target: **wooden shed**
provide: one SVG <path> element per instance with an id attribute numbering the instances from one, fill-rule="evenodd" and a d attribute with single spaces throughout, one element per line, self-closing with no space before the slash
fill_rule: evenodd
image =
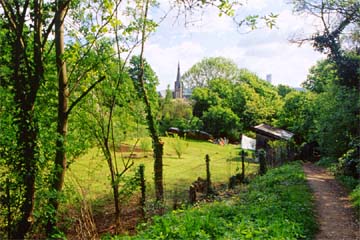
<path id="1" fill-rule="evenodd" d="M 275 165 L 281 164 L 284 161 L 293 159 L 293 152 L 291 146 L 287 143 L 293 138 L 294 134 L 288 131 L 265 124 L 260 124 L 252 128 L 256 135 L 256 150 L 263 149 L 266 151 L 266 160 L 268 164 Z M 277 140 L 282 143 L 275 148 L 271 143 Z"/>

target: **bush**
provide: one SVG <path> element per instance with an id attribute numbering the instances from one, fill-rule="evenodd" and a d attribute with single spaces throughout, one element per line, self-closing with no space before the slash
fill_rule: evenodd
<path id="1" fill-rule="evenodd" d="M 177 134 L 174 134 L 174 137 L 171 145 L 176 153 L 179 159 L 180 159 L 184 152 L 185 152 L 189 145 L 186 141 L 184 137 L 184 139 L 180 138 Z"/>
<path id="2" fill-rule="evenodd" d="M 351 199 L 354 205 L 354 208 L 355 206 L 359 215 L 360 213 L 360 184 L 357 185 L 357 186 L 352 192 L 350 196 L 351 196 Z"/>
<path id="3" fill-rule="evenodd" d="M 350 176 L 356 179 L 359 179 L 360 175 L 360 144 L 357 145 L 359 146 L 355 146 L 349 150 L 340 158 L 339 159 L 338 170 L 338 174 L 343 175 Z"/>

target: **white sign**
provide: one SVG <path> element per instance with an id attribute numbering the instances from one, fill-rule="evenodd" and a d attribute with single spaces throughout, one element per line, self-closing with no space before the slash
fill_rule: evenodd
<path id="1" fill-rule="evenodd" d="M 244 135 L 242 135 L 241 144 L 241 148 L 247 150 L 256 150 L 256 140 L 251 138 Z"/>

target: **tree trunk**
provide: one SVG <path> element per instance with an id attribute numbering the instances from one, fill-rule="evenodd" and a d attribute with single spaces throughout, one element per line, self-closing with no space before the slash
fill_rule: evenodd
<path id="1" fill-rule="evenodd" d="M 104 149 L 105 153 L 109 168 L 111 176 L 111 183 L 113 191 L 114 202 L 115 212 L 115 223 L 116 227 L 115 229 L 116 233 L 118 233 L 120 225 L 120 211 L 119 186 L 117 173 L 115 168 L 114 167 L 113 159 L 111 155 L 111 149 L 109 146 L 108 139 L 106 136 L 104 143 Z"/>
<path id="2" fill-rule="evenodd" d="M 153 115 L 151 105 L 146 91 L 144 77 L 144 61 L 143 56 L 144 52 L 144 48 L 146 37 L 145 38 L 146 32 L 146 25 L 145 20 L 142 27 L 142 38 L 141 45 L 140 62 L 140 66 L 139 79 L 140 87 L 139 91 L 140 91 L 144 101 L 146 107 L 147 121 L 151 136 L 153 145 L 154 159 L 155 157 L 154 164 L 154 173 L 155 189 L 156 201 L 162 205 L 164 199 L 163 192 L 163 143 L 158 136 L 156 123 Z M 147 19 L 149 0 L 145 0 L 145 6 L 144 19 Z"/>
<path id="3" fill-rule="evenodd" d="M 52 184 L 51 189 L 56 192 L 55 196 L 48 201 L 54 211 L 53 215 L 49 217 L 47 225 L 47 236 L 50 237 L 56 230 L 56 216 L 59 205 L 59 194 L 62 190 L 64 182 L 67 161 L 66 158 L 66 141 L 68 121 L 68 96 L 69 94 L 66 64 L 62 57 L 64 53 L 64 19 L 67 11 L 66 7 L 63 3 L 63 1 L 59 1 L 58 6 L 58 15 L 55 20 L 55 35 L 56 57 L 56 61 L 58 73 L 58 109 L 57 130 L 58 136 L 56 142 L 56 152 Z"/>
<path id="4" fill-rule="evenodd" d="M 34 110 L 35 102 L 40 83 L 43 78 L 43 67 L 41 41 L 41 7 L 38 1 L 34 1 L 34 30 L 33 34 L 34 40 L 34 46 L 33 55 L 34 53 L 33 70 L 30 65 L 24 43 L 23 29 L 20 22 L 14 36 L 14 41 L 12 46 L 13 50 L 13 78 L 15 83 L 14 90 L 15 94 L 14 98 L 18 111 L 15 115 L 17 130 L 17 135 L 18 161 L 15 167 L 18 174 L 21 180 L 20 189 L 22 200 L 19 207 L 21 215 L 18 220 L 13 223 L 13 228 L 10 235 L 14 239 L 24 239 L 33 224 L 33 218 L 35 191 L 35 180 L 37 172 L 37 147 L 38 129 L 34 115 Z"/>

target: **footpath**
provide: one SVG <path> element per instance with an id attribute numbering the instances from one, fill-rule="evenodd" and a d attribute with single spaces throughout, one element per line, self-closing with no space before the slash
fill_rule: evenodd
<path id="1" fill-rule="evenodd" d="M 308 183 L 314 194 L 315 208 L 317 219 L 319 226 L 319 231 L 314 239 L 319 240 L 360 240 L 360 227 L 359 222 L 352 207 L 349 199 L 349 195 L 345 188 L 336 181 L 333 176 L 328 173 L 323 169 L 310 163 L 304 163 L 303 167 Z"/>

